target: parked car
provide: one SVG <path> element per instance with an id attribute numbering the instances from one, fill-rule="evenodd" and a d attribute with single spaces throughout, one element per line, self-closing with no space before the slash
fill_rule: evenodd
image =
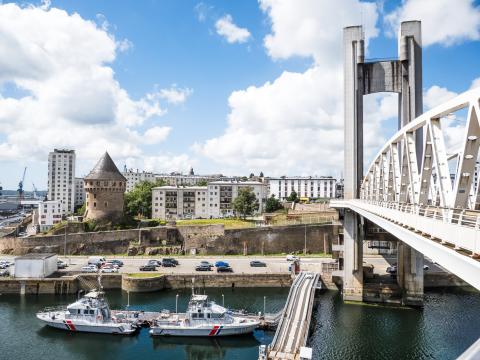
<path id="1" fill-rule="evenodd" d="M 124 264 L 121 260 L 115 259 L 107 261 L 109 262 L 118 266 L 118 267 L 122 267 Z"/>
<path id="2" fill-rule="evenodd" d="M 294 255 L 290 254 L 286 256 L 286 261 L 294 261 L 298 259 L 299 258 Z"/>
<path id="3" fill-rule="evenodd" d="M 64 262 L 62 260 L 58 260 L 57 263 L 57 268 L 60 269 L 65 269 L 68 265 Z"/>
<path id="4" fill-rule="evenodd" d="M 106 262 L 105 257 L 99 256 L 90 256 L 88 260 L 88 265 L 91 265 L 100 266 L 104 263 Z"/>
<path id="5" fill-rule="evenodd" d="M 207 261 L 202 261 L 201 260 L 200 265 L 210 266 L 208 267 L 213 267 L 213 264 Z"/>
<path id="6" fill-rule="evenodd" d="M 147 264 L 149 265 L 153 265 L 153 266 L 157 267 L 161 266 L 161 262 L 158 260 L 150 259 L 152 260 L 148 260 Z"/>
<path id="7" fill-rule="evenodd" d="M 111 267 L 117 269 L 119 269 L 119 266 L 118 265 L 113 263 L 109 261 L 105 263 L 100 267 L 102 268 L 107 267 Z"/>
<path id="8" fill-rule="evenodd" d="M 253 267 L 266 267 L 267 265 L 266 263 L 261 261 L 255 260 L 254 260 L 250 262 L 250 266 Z"/>
<path id="9" fill-rule="evenodd" d="M 167 259 L 163 259 L 162 262 L 162 266 L 165 267 L 174 267 L 176 266 L 175 263 L 172 262 Z"/>
<path id="10" fill-rule="evenodd" d="M 387 266 L 386 272 L 390 274 L 392 276 L 390 277 L 395 277 L 397 273 L 397 265 L 393 265 L 388 267 Z"/>
<path id="11" fill-rule="evenodd" d="M 227 262 L 223 261 L 218 261 L 215 263 L 215 267 L 229 267 L 229 264 Z"/>
<path id="12" fill-rule="evenodd" d="M 7 269 L 3 269 L 5 270 L 0 270 L 0 277 L 6 277 L 10 276 L 10 271 Z"/>
<path id="13" fill-rule="evenodd" d="M 98 269 L 96 265 L 88 265 L 81 268 L 82 273 L 83 272 L 88 272 L 93 273 L 97 272 Z"/>
<path id="14" fill-rule="evenodd" d="M 156 266 L 152 264 L 145 264 L 147 265 L 140 266 L 139 270 L 142 271 L 156 271 Z"/>
<path id="15" fill-rule="evenodd" d="M 428 265 L 423 265 L 423 270 L 429 270 L 430 269 Z"/>
<path id="16" fill-rule="evenodd" d="M 176 259 L 172 258 L 164 258 L 163 257 L 162 262 L 165 261 L 169 261 L 176 265 L 179 265 L 179 263 Z"/>
<path id="17" fill-rule="evenodd" d="M 219 266 L 218 265 L 217 270 L 218 273 L 223 272 L 233 272 L 233 269 L 229 266 Z"/>
<path id="18" fill-rule="evenodd" d="M 101 268 L 101 272 L 104 273 L 118 273 L 118 268 L 111 267 L 107 266 L 105 266 Z"/>
<path id="19" fill-rule="evenodd" d="M 211 266 L 203 264 L 201 264 L 195 267 L 196 272 L 197 271 L 211 271 Z"/>

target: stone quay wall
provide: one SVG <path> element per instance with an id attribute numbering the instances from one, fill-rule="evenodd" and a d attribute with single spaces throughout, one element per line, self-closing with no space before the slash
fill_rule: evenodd
<path id="1" fill-rule="evenodd" d="M 131 243 L 136 243 L 141 246 L 153 246 L 172 245 L 177 244 L 177 232 L 176 228 L 168 227 L 157 227 L 153 228 L 148 228 L 125 230 L 79 233 L 68 234 L 66 243 L 67 249 L 67 254 L 74 255 L 117 254 L 126 254 Z M 23 238 L 12 238 L 10 237 L 0 238 L 0 253 L 5 254 L 21 255 L 29 253 L 47 253 L 51 252 L 59 254 L 64 254 L 65 239 L 65 235 L 52 235 L 48 236 L 39 236 Z"/>
<path id="2" fill-rule="evenodd" d="M 307 252 L 314 253 L 327 252 L 331 252 L 331 248 L 332 240 L 336 239 L 338 235 L 339 225 L 325 224 L 313 224 L 311 225 L 297 225 L 265 227 L 241 229 L 229 229 L 225 230 L 218 227 L 208 226 L 198 226 L 193 229 L 183 229 L 179 227 L 180 236 L 186 253 L 190 253 L 193 248 L 197 253 L 210 255 L 220 254 L 232 255 L 241 254 L 245 255 L 252 254 L 274 254 L 302 252 L 306 243 Z"/>

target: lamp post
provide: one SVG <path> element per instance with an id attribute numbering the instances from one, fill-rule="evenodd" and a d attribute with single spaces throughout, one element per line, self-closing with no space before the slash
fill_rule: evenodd
<path id="1" fill-rule="evenodd" d="M 222 294 L 222 305 L 224 308 L 224 294 Z"/>
<path id="2" fill-rule="evenodd" d="M 264 310 L 263 313 L 265 317 L 266 311 L 266 296 L 264 296 Z"/>
<path id="3" fill-rule="evenodd" d="M 305 224 L 304 233 L 304 255 L 306 255 L 307 249 L 307 237 L 306 232 L 307 228 L 307 224 Z"/>
<path id="4" fill-rule="evenodd" d="M 66 260 L 67 246 L 67 234 L 68 222 L 68 218 L 64 229 L 64 257 Z M 68 261 L 68 262 L 70 266 L 70 258 Z"/>
<path id="5" fill-rule="evenodd" d="M 176 294 L 176 312 L 178 315 L 178 302 L 179 294 Z"/>

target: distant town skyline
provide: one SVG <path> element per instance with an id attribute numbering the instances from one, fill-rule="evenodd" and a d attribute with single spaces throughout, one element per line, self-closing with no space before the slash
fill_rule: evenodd
<path id="1" fill-rule="evenodd" d="M 415 0 L 378 2 L 351 0 L 333 2 L 312 0 L 290 1 L 160 1 L 133 3 L 110 1 L 54 1 L 37 2 L 1 2 L 0 7 L 0 48 L 5 55 L 0 60 L 0 182 L 4 188 L 15 190 L 26 165 L 25 190 L 30 191 L 33 182 L 38 189 L 47 189 L 48 154 L 55 148 L 75 149 L 77 159 L 76 177 L 85 176 L 107 149 L 117 166 L 157 172 L 188 172 L 191 166 L 200 174 L 247 175 L 251 172 L 273 176 L 290 175 L 329 175 L 339 178 L 343 168 L 342 27 L 349 25 L 363 25 L 366 32 L 367 58 L 392 57 L 397 53 L 396 31 L 401 20 L 422 20 L 424 108 L 428 109 L 471 87 L 480 86 L 480 76 L 477 61 L 480 50 L 480 10 L 478 1 L 462 0 L 451 1 Z M 365 99 L 365 124 L 366 164 L 397 127 L 395 94 L 378 94 Z M 447 146 L 453 151 L 462 129 L 461 117 L 449 124 Z"/>

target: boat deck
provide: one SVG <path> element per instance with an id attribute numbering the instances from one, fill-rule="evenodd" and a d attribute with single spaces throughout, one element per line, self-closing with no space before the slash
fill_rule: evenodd
<path id="1" fill-rule="evenodd" d="M 133 310 L 111 310 L 111 316 L 120 319 L 124 319 L 121 321 L 127 321 L 139 326 L 149 327 L 153 324 L 154 320 L 166 320 L 181 319 L 185 318 L 185 313 L 160 312 L 156 312 Z M 281 312 L 276 314 L 266 314 L 265 316 L 261 316 L 253 314 L 248 314 L 234 313 L 249 319 L 253 319 L 260 322 L 259 328 L 267 330 L 275 329 L 278 324 L 281 314 Z"/>

